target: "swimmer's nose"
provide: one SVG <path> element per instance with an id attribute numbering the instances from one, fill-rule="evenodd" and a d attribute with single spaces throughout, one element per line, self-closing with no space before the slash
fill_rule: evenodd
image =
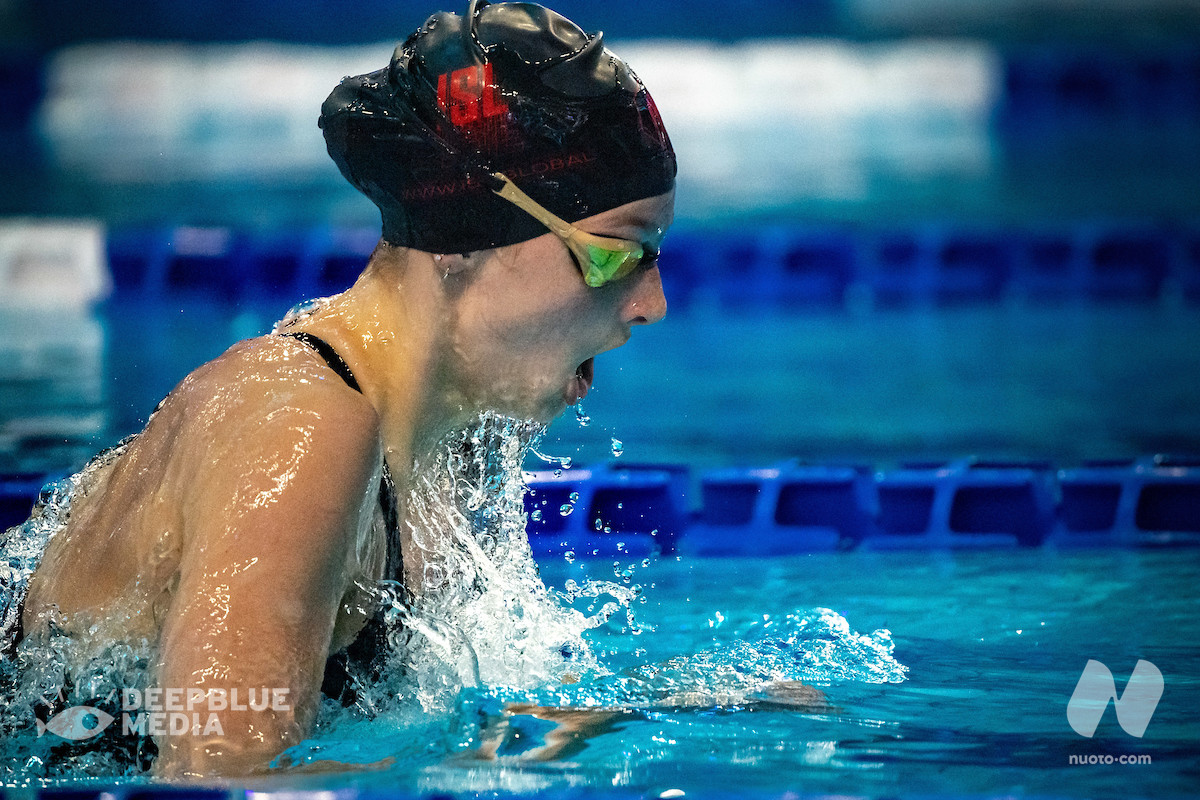
<path id="1" fill-rule="evenodd" d="M 667 304 L 663 289 L 659 267 L 655 265 L 634 276 L 636 283 L 626 299 L 625 310 L 625 321 L 631 325 L 653 324 L 663 319 L 667 310 Z"/>

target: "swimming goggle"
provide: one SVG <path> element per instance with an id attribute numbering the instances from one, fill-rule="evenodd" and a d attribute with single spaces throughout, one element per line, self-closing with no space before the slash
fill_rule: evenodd
<path id="1" fill-rule="evenodd" d="M 528 213 L 561 239 L 572 254 L 583 275 L 586 284 L 594 288 L 625 277 L 646 260 L 652 263 L 658 258 L 658 251 L 633 241 L 595 235 L 582 231 L 549 211 L 522 191 L 504 173 L 492 172 L 491 177 L 502 184 L 499 188 L 492 187 L 495 193 Z"/>

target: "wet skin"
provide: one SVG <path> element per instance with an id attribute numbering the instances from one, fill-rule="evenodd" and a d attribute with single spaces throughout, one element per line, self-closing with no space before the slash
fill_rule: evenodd
<path id="1" fill-rule="evenodd" d="M 548 421 L 587 390 L 593 356 L 624 344 L 634 326 L 658 322 L 667 311 L 657 265 L 645 265 L 620 281 L 595 289 L 587 287 L 561 240 L 550 234 L 522 243 L 479 253 L 439 256 L 380 244 L 357 284 L 294 326 L 327 340 L 350 366 L 363 391 L 349 389 L 313 351 L 290 337 L 269 336 L 243 341 L 191 374 L 171 393 L 140 436 L 74 500 L 69 524 L 53 538 L 30 585 L 22 622 L 30 639 L 45 632 L 49 618 L 97 652 L 113 642 L 145 639 L 158 647 L 151 685 L 185 689 L 287 688 L 291 702 L 288 710 L 218 712 L 225 736 L 161 736 L 155 771 L 164 776 L 243 775 L 266 768 L 273 756 L 307 736 L 315 717 L 325 660 L 353 640 L 366 620 L 358 582 L 382 579 L 386 554 L 376 495 L 385 458 L 403 499 L 413 457 L 431 451 L 443 436 L 485 410 Z M 581 230 L 653 243 L 672 222 L 674 192 L 628 204 L 579 222 Z M 406 547 L 405 584 L 419 593 L 423 564 Z"/>

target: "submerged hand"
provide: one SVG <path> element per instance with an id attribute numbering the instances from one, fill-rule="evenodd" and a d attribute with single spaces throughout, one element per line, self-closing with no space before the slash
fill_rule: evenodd
<path id="1" fill-rule="evenodd" d="M 483 728 L 480 747 L 465 756 L 479 760 L 493 760 L 503 757 L 514 757 L 524 761 L 550 761 L 568 757 L 582 751 L 590 738 L 615 729 L 619 718 L 635 713 L 625 709 L 550 707 L 527 704 L 507 704 L 501 716 L 491 718 Z M 539 737 L 536 732 L 522 727 L 519 717 L 530 717 L 555 724 L 554 728 Z M 521 748 L 530 744 L 535 745 L 526 749 Z M 517 751 L 506 754 L 505 749 Z"/>
<path id="2" fill-rule="evenodd" d="M 325 760 L 293 763 L 290 758 L 285 755 L 280 757 L 275 767 L 275 771 L 284 772 L 291 774 L 323 774 L 388 770 L 395 766 L 396 758 L 389 756 L 374 762 L 364 763 L 349 763 L 332 760 Z"/>
<path id="3" fill-rule="evenodd" d="M 826 695 L 821 690 L 797 681 L 772 681 L 765 684 L 755 693 L 750 696 L 755 705 L 761 706 L 786 708 L 811 713 L 821 713 L 838 711 L 839 709 L 828 702 Z"/>

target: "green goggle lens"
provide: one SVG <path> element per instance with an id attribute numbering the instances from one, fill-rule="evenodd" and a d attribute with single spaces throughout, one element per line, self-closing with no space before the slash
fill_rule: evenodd
<path id="1" fill-rule="evenodd" d="M 589 244 L 585 246 L 587 257 L 587 268 L 584 275 L 585 283 L 589 286 L 595 288 L 628 275 L 641 261 L 644 254 L 641 248 L 630 251 L 612 250 Z"/>

